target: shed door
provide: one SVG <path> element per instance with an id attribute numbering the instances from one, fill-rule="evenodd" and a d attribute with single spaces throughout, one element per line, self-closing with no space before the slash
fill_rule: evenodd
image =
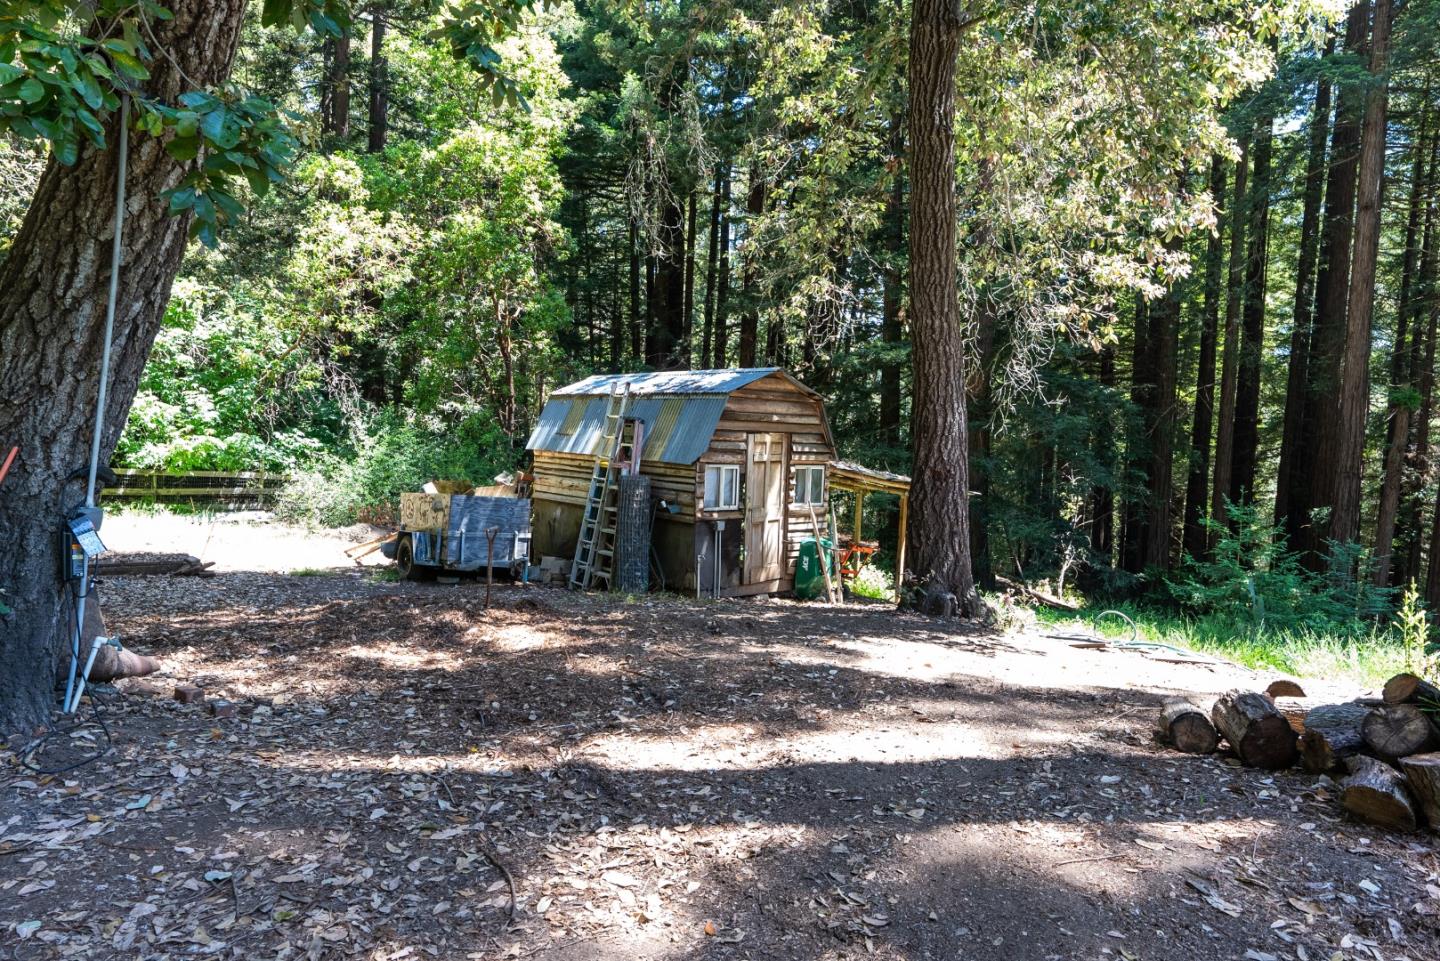
<path id="1" fill-rule="evenodd" d="M 745 584 L 780 579 L 784 573 L 784 531 L 786 462 L 785 433 L 751 433 L 747 437 L 746 535 Z"/>

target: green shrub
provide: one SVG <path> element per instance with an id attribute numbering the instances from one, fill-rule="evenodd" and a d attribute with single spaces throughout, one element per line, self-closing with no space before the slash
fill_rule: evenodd
<path id="1" fill-rule="evenodd" d="M 1180 569 L 1167 581 L 1168 593 L 1186 612 L 1197 619 L 1227 624 L 1230 630 L 1256 636 L 1269 632 L 1306 631 L 1329 635 L 1364 634 L 1393 609 L 1393 591 L 1372 586 L 1370 559 L 1355 545 L 1330 543 L 1324 573 L 1314 573 L 1303 567 L 1297 554 L 1288 550 L 1282 532 L 1261 519 L 1255 507 L 1229 504 L 1230 525 L 1207 522 L 1215 542 L 1211 555 L 1200 558 L 1186 557 Z"/>
<path id="2" fill-rule="evenodd" d="M 349 458 L 330 456 L 310 470 L 296 475 L 278 494 L 274 512 L 283 520 L 312 527 L 344 526 L 364 520 L 393 523 L 401 492 L 419 491 L 425 482 L 438 479 L 465 481 L 474 485 L 489 483 L 496 474 L 514 468 L 517 456 L 508 437 L 488 418 L 473 417 L 452 431 L 429 430 L 387 411 L 370 419 L 353 440 L 355 455 Z"/>
<path id="3" fill-rule="evenodd" d="M 850 592 L 857 596 L 880 600 L 893 600 L 895 596 L 893 578 L 889 573 L 872 563 L 861 568 L 858 576 L 847 583 Z"/>

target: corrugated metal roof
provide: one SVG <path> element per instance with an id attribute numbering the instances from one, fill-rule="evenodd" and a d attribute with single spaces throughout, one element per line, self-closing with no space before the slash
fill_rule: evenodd
<path id="1" fill-rule="evenodd" d="M 732 369 L 689 371 L 667 371 L 642 373 L 595 375 L 553 391 L 550 396 L 607 395 L 615 384 L 629 383 L 633 396 L 663 394 L 686 395 L 711 394 L 727 394 L 781 370 L 773 368 Z"/>
<path id="2" fill-rule="evenodd" d="M 644 459 L 679 464 L 693 464 L 708 447 L 727 400 L 726 393 L 695 395 L 643 396 L 631 401 L 626 414 L 645 423 Z M 558 390 L 547 402 L 527 444 L 527 449 L 595 456 L 603 440 L 607 398 L 603 396 L 558 396 Z M 573 428 L 569 433 L 561 432 L 565 428 Z"/>

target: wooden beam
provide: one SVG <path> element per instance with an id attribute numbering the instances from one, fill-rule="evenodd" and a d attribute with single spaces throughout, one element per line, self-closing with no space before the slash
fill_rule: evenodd
<path id="1" fill-rule="evenodd" d="M 857 490 L 853 493 L 854 501 L 853 523 L 852 530 L 853 545 L 858 546 L 862 540 L 862 511 L 865 492 L 861 490 Z"/>

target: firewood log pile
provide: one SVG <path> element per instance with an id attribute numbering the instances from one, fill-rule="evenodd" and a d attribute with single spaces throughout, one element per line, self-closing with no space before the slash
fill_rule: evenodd
<path id="1" fill-rule="evenodd" d="M 1182 752 L 1208 755 L 1227 745 L 1243 765 L 1276 771 L 1298 764 L 1308 773 L 1332 775 L 1340 786 L 1340 803 L 1353 817 L 1399 831 L 1429 830 L 1440 834 L 1440 687 L 1408 672 L 1389 679 L 1379 697 L 1364 697 L 1340 704 L 1307 697 L 1295 681 L 1277 681 L 1263 692 L 1237 690 L 1224 694 L 1209 708 L 1182 698 L 1165 699 L 1157 721 L 1156 738 Z"/>

